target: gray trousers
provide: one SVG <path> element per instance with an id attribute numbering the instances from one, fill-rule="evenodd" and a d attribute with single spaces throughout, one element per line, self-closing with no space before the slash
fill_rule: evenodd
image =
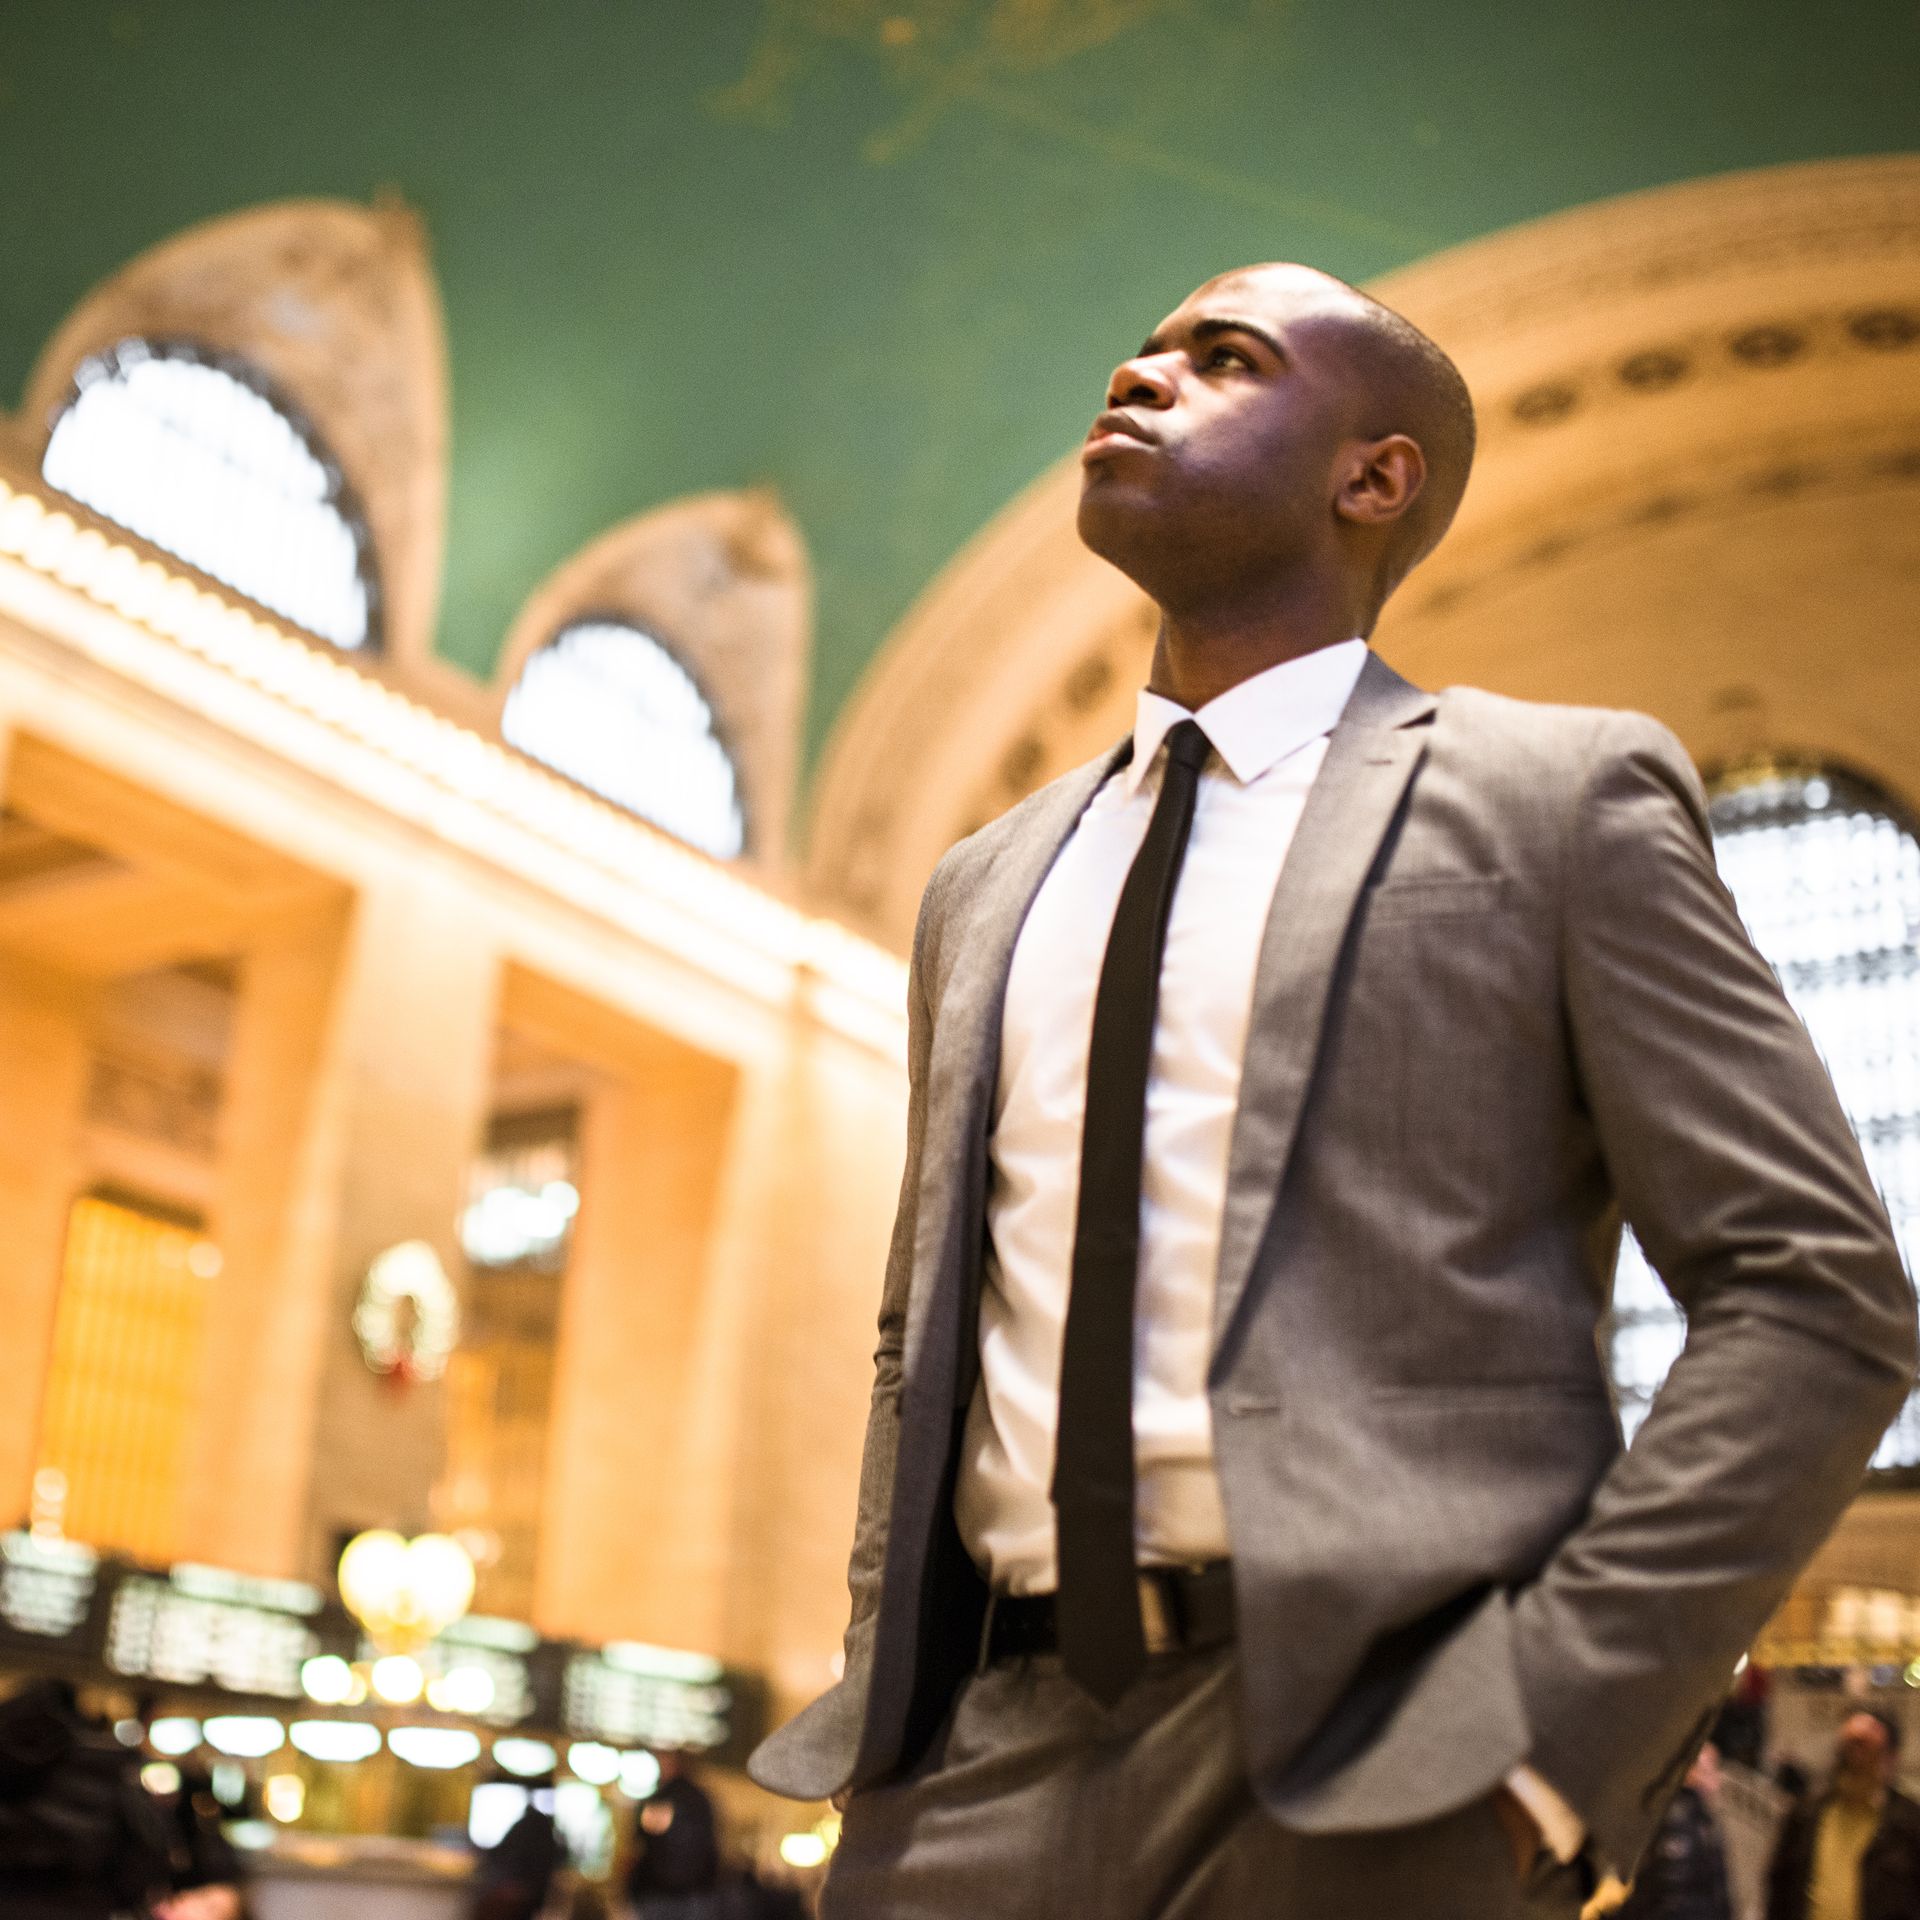
<path id="1" fill-rule="evenodd" d="M 1488 1798 L 1420 1826 L 1356 1834 L 1308 1836 L 1280 1828 L 1253 1799 L 1241 1739 L 1235 1650 L 1161 1656 L 1110 1712 L 1068 1681 L 1054 1656 L 1001 1662 L 968 1680 L 932 1749 L 909 1778 L 853 1796 L 824 1892 L 823 1920 L 1309 1920 L 1506 1920 L 1579 1914 L 1578 1874 L 1544 1861 L 1527 1888 L 1520 1886 L 1509 1841 Z"/>

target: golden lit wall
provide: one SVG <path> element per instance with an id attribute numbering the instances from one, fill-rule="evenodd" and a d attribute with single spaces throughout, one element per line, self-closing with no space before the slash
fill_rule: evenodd
<path id="1" fill-rule="evenodd" d="M 183 1472 L 196 1406 L 212 1384 L 202 1379 L 209 1292 L 220 1265 L 216 1248 L 194 1230 L 111 1200 L 83 1196 L 71 1209 L 61 1272 L 35 1464 L 37 1504 L 43 1515 L 56 1511 L 70 1536 L 162 1564 L 177 1556 Z"/>
<path id="2" fill-rule="evenodd" d="M 343 1531 L 456 1517 L 464 1472 L 490 1482 L 475 1519 L 514 1542 L 497 1596 L 551 1631 L 690 1646 L 767 1673 L 786 1699 L 819 1686 L 839 1636 L 870 1333 L 903 1145 L 904 974 L 899 964 L 165 567 L 154 553 L 48 498 L 29 474 L 0 468 L 0 1051 L 1 1322 L 19 1336 L 0 1343 L 0 1521 L 26 1513 L 33 1471 L 56 1445 L 72 1453 L 71 1531 L 157 1558 L 185 1557 L 267 1574 L 324 1577 Z M 477 1157 L 505 1121 L 558 1103 L 579 1112 L 578 1203 L 551 1340 L 531 1367 L 511 1285 L 476 1316 L 473 1364 L 403 1383 L 375 1378 L 354 1336 L 353 1309 L 371 1260 L 402 1239 L 423 1239 L 472 1298 L 461 1228 Z M 83 1197 L 102 1188 L 201 1219 L 221 1265 L 191 1255 L 198 1236 Z"/>

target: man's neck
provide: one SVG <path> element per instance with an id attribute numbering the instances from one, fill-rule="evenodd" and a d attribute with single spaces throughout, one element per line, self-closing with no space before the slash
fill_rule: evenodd
<path id="1" fill-rule="evenodd" d="M 1268 596 L 1256 607 L 1221 605 L 1176 610 L 1163 607 L 1148 685 L 1151 690 L 1194 713 L 1233 687 L 1270 668 L 1354 638 L 1371 624 L 1364 611 L 1351 604 L 1350 596 L 1315 583 L 1285 596 Z"/>

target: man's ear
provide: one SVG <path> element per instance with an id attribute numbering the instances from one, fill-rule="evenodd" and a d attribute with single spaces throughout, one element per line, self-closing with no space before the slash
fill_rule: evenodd
<path id="1" fill-rule="evenodd" d="M 1353 449 L 1353 464 L 1334 501 L 1335 511 L 1341 518 L 1358 525 L 1380 526 L 1399 520 L 1408 512 L 1424 487 L 1427 469 L 1424 456 L 1417 442 L 1405 434 L 1393 434 L 1373 442 L 1360 444 Z"/>

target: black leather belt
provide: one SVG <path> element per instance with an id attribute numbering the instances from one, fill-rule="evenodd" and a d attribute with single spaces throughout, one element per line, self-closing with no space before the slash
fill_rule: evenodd
<path id="1" fill-rule="evenodd" d="M 1231 1564 L 1225 1559 L 1199 1565 L 1138 1568 L 1137 1583 L 1145 1639 L 1149 1655 L 1205 1649 L 1232 1640 L 1236 1629 Z M 992 1594 L 982 1631 L 981 1666 L 1012 1658 L 1052 1654 L 1058 1650 L 1054 1594 L 1020 1595 Z"/>

